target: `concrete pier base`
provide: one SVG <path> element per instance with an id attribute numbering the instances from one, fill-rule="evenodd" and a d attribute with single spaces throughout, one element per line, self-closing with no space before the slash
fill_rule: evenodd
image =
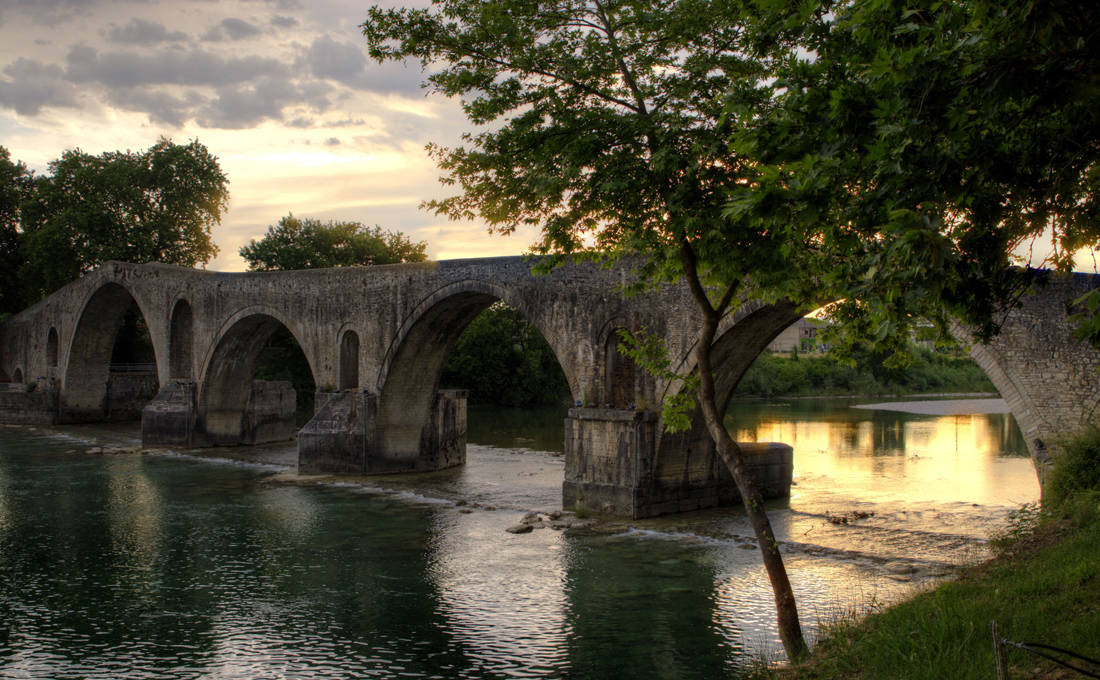
<path id="1" fill-rule="evenodd" d="M 141 414 L 143 446 L 179 446 L 190 447 L 194 436 L 195 418 L 194 383 L 190 381 L 177 381 L 168 382 L 143 409 Z"/>
<path id="2" fill-rule="evenodd" d="M 246 408 L 242 411 L 208 411 L 203 419 L 199 419 L 194 384 L 189 381 L 173 381 L 167 384 L 141 412 L 143 446 L 177 446 L 196 447 L 250 445 L 290 440 L 295 438 L 296 431 L 296 395 L 292 385 L 286 381 L 254 380 L 251 385 Z"/>
<path id="3" fill-rule="evenodd" d="M 437 393 L 428 422 L 421 431 L 418 451 L 388 451 L 378 432 L 378 402 L 376 396 L 366 391 L 352 391 L 317 393 L 319 407 L 316 414 L 298 434 L 299 472 L 305 474 L 380 474 L 436 470 L 464 464 L 466 460 L 466 410 L 467 390 L 442 390 Z"/>
<path id="4" fill-rule="evenodd" d="M 658 415 L 653 412 L 610 409 L 576 408 L 570 410 L 565 423 L 565 479 L 563 483 L 563 507 L 581 507 L 603 514 L 640 518 L 739 504 L 740 497 L 730 473 L 717 458 L 709 441 L 698 441 L 690 448 L 685 437 L 671 445 L 659 441 Z M 740 443 L 742 450 L 765 499 L 789 498 L 793 469 L 793 448 L 782 443 Z M 677 461 L 658 460 L 657 452 L 660 445 L 666 453 L 673 447 L 679 454 Z"/>
<path id="5" fill-rule="evenodd" d="M 0 422 L 11 424 L 54 424 L 58 422 L 59 410 L 58 389 L 56 380 L 43 378 L 32 382 L 0 383 Z"/>
<path id="6" fill-rule="evenodd" d="M 316 394 L 317 413 L 298 433 L 298 471 L 303 474 L 367 474 L 369 469 L 369 452 L 373 447 L 374 428 L 377 417 L 377 397 L 366 391 L 349 391 L 339 392 L 320 392 Z"/>

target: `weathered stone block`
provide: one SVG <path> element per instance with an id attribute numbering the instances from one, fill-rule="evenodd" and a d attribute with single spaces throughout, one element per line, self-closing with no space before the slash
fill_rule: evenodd
<path id="1" fill-rule="evenodd" d="M 251 392 L 246 413 L 242 443 L 255 444 L 289 440 L 294 439 L 298 429 L 295 422 L 297 406 L 295 390 L 289 381 L 274 381 L 254 380 L 252 384 Z"/>
<path id="2" fill-rule="evenodd" d="M 467 390 L 443 390 L 437 394 L 429 420 L 421 435 L 419 456 L 397 456 L 386 453 L 380 445 L 378 434 L 378 401 L 376 396 L 366 391 L 349 391 L 319 394 L 318 402 L 320 406 L 316 414 L 298 434 L 299 472 L 309 474 L 379 474 L 435 470 L 464 464 L 466 459 L 466 408 Z"/>
<path id="3" fill-rule="evenodd" d="M 49 379 L 42 379 L 32 382 L 0 383 L 0 412 L 3 422 L 15 424 L 53 424 L 58 422 L 58 393 L 56 381 Z"/>
<path id="4" fill-rule="evenodd" d="M 422 434 L 420 452 L 417 469 L 428 470 L 436 470 L 466 464 L 467 426 L 467 390 L 451 389 L 437 392 L 430 419 Z"/>
<path id="5" fill-rule="evenodd" d="M 192 446 L 195 420 L 194 385 L 191 381 L 169 381 L 141 411 L 143 446 Z"/>
<path id="6" fill-rule="evenodd" d="M 366 391 L 351 390 L 339 392 L 318 393 L 317 403 L 319 407 L 315 415 L 298 434 L 298 470 L 304 474 L 365 474 L 369 471 L 368 454 L 372 447 L 372 437 L 377 416 L 377 397 Z"/>

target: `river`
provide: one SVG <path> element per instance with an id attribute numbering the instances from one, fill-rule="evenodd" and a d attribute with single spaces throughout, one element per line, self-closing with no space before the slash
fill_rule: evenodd
<path id="1" fill-rule="evenodd" d="M 292 484 L 279 481 L 294 461 L 293 445 L 186 452 L 164 450 L 139 454 L 94 454 L 92 446 L 132 446 L 140 440 L 136 428 L 93 426 L 0 428 L 0 678 L 517 678 L 736 678 L 747 658 L 779 654 L 770 590 L 742 513 L 730 509 L 642 521 L 605 522 L 583 532 L 542 529 L 518 536 L 504 531 L 530 511 L 547 513 L 560 508 L 562 411 L 471 410 L 468 464 L 462 469 L 355 484 Z M 1008 511 L 1039 496 L 1035 474 L 1014 421 L 1005 413 L 955 413 L 947 401 L 925 413 L 852 407 L 851 400 L 735 402 L 728 422 L 742 440 L 783 441 L 795 446 L 795 485 L 790 502 L 770 509 L 808 630 L 841 612 L 879 606 L 951 574 L 951 565 L 982 558 L 987 536 L 1003 524 Z"/>

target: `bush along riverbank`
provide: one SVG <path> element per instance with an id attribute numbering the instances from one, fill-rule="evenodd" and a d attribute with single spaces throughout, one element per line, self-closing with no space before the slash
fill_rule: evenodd
<path id="1" fill-rule="evenodd" d="M 961 569 L 957 579 L 862 618 L 848 617 L 825 626 L 809 660 L 798 666 L 765 672 L 763 676 L 785 680 L 854 678 L 903 680 L 907 679 L 1072 678 L 1086 677 L 1017 647 L 1003 644 L 1005 668 L 999 677 L 996 672 L 991 621 L 997 621 L 999 638 L 1017 642 L 1051 645 L 1091 659 L 1100 659 L 1100 508 L 1100 430 L 1090 430 L 1067 443 L 1065 454 L 1057 459 L 1048 482 L 1043 507 L 1025 506 L 1017 511 L 1007 531 L 991 540 L 996 555 L 990 561 Z M 1097 674 L 1100 668 L 1059 654 L 1053 654 Z"/>
<path id="2" fill-rule="evenodd" d="M 734 397 L 881 395 L 915 394 L 936 392 L 946 393 L 996 392 L 995 388 L 981 368 L 968 357 L 958 357 L 918 348 L 914 353 L 914 362 L 904 369 L 887 369 L 874 357 L 858 357 L 854 366 L 830 356 L 781 356 L 765 352 L 754 362 L 736 388 Z"/>

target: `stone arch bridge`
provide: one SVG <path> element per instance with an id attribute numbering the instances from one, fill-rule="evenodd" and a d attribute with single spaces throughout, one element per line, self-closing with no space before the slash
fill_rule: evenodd
<path id="1" fill-rule="evenodd" d="M 301 345 L 317 387 L 316 414 L 298 434 L 300 471 L 361 474 L 440 469 L 465 462 L 465 392 L 437 389 L 444 360 L 466 324 L 497 299 L 519 310 L 544 335 L 564 371 L 575 405 L 565 422 L 566 466 L 562 503 L 638 517 L 736 502 L 736 491 L 700 425 L 687 433 L 666 434 L 659 423 L 659 403 L 680 386 L 650 377 L 615 351 L 618 329 L 646 329 L 662 338 L 683 372 L 691 370 L 698 313 L 685 285 L 667 285 L 627 298 L 619 287 L 633 279 L 630 262 L 608 269 L 589 263 L 569 264 L 537 277 L 524 257 L 506 257 L 372 267 L 283 272 L 219 273 L 155 264 L 108 263 L 0 325 L 0 410 L 0 421 L 52 423 L 100 421 L 140 413 L 145 445 L 207 446 L 257 443 L 294 437 L 294 393 L 288 384 L 252 380 L 261 350 L 274 331 L 285 327 Z M 1099 353 L 1075 340 L 1065 314 L 1065 302 L 1100 284 L 1100 277 L 1073 275 L 1054 279 L 1008 315 L 1002 333 L 990 346 L 975 345 L 971 352 L 1006 398 L 1041 469 L 1058 437 L 1092 421 L 1100 396 Z M 720 394 L 726 400 L 745 370 L 774 337 L 803 314 L 791 304 L 746 304 L 726 320 L 716 347 Z M 112 368 L 112 352 L 127 310 L 136 305 L 148 329 L 156 362 L 130 376 Z M 784 444 L 746 446 L 766 493 L 783 496 L 789 489 L 792 453 Z"/>

